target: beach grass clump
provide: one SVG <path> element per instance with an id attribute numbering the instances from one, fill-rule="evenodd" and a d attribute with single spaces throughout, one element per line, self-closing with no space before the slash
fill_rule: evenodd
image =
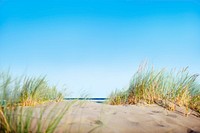
<path id="1" fill-rule="evenodd" d="M 56 86 L 50 86 L 45 78 L 46 77 L 31 78 L 22 76 L 18 78 L 14 78 L 8 73 L 10 72 L 1 72 L 0 75 L 0 132 L 4 132 L 8 133 L 13 132 L 13 133 L 24 132 L 29 132 L 32 124 L 33 122 L 33 118 L 34 106 L 37 105 L 51 102 L 55 102 L 62 101 L 63 97 L 62 93 L 58 91 L 57 90 Z M 40 122 L 43 120 L 43 116 L 48 107 L 49 106 L 45 106 L 45 108 L 41 111 L 40 112 L 40 117 L 39 121 L 36 122 L 37 132 L 53 132 L 64 114 L 69 109 L 70 105 L 65 107 L 64 107 L 59 110 L 56 110 L 58 113 L 57 114 L 52 121 L 48 123 L 46 128 L 41 128 L 42 123 Z M 51 113 L 52 112 L 56 112 L 54 110 L 47 114 L 45 118 L 50 117 L 52 118 Z M 45 129 L 45 131 L 42 130 Z M 56 104 L 55 107 L 56 109 Z"/>
<path id="2" fill-rule="evenodd" d="M 56 129 L 61 120 L 66 113 L 74 103 L 74 102 L 62 104 L 64 106 L 60 107 L 58 102 L 52 102 L 50 103 L 46 103 L 41 105 L 39 109 L 34 107 L 35 106 L 25 106 L 27 107 L 21 106 L 14 106 L 5 108 L 2 110 L 0 110 L 0 132 L 11 133 L 19 133 L 38 132 L 44 132 L 53 133 Z"/>
<path id="3" fill-rule="evenodd" d="M 38 103 L 42 103 L 48 101 L 55 100 L 57 101 L 62 100 L 63 96 L 62 97 L 62 93 L 58 92 L 55 86 L 51 87 L 50 87 L 45 79 L 46 78 L 26 78 L 24 82 L 21 89 L 20 90 L 19 97 L 20 101 L 19 102 L 23 105 L 34 105 Z"/>
<path id="4" fill-rule="evenodd" d="M 200 113 L 200 95 L 199 94 L 194 96 L 193 96 L 190 101 L 189 106 L 191 109 L 195 110 Z"/>
<path id="5" fill-rule="evenodd" d="M 115 90 L 115 91 L 111 93 L 110 98 L 108 102 L 112 104 L 112 105 L 116 105 L 123 104 L 127 101 L 128 95 L 126 91 Z"/>
<path id="6" fill-rule="evenodd" d="M 177 71 L 176 69 L 172 69 L 171 71 L 167 71 L 166 69 L 156 70 L 152 67 L 147 67 L 147 63 L 139 66 L 139 68 L 137 72 L 136 72 L 131 80 L 128 90 L 116 94 L 114 97 L 113 93 L 110 98 L 110 103 L 115 105 L 116 104 L 135 104 L 139 102 L 144 101 L 148 104 L 156 103 L 165 107 L 170 110 L 175 110 L 176 105 L 177 106 L 184 106 L 187 110 L 190 108 L 200 112 L 199 107 L 200 109 L 200 89 L 199 84 L 196 79 L 197 79 L 198 75 L 196 74 L 190 74 L 187 67 Z M 116 100 L 120 98 L 120 102 L 116 102 Z"/>
<path id="7" fill-rule="evenodd" d="M 63 96 L 61 92 L 57 91 L 57 90 L 56 86 L 49 86 L 47 80 L 43 77 L 31 78 L 22 76 L 19 78 L 12 78 L 12 77 L 8 72 L 6 73 L 0 73 L 0 100 L 2 104 L 5 101 L 6 104 L 19 104 L 23 106 L 29 106 L 38 104 L 54 100 L 55 101 L 61 101 L 63 98 Z"/>

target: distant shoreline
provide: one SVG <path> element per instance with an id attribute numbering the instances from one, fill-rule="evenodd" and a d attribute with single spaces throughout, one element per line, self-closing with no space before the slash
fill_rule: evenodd
<path id="1" fill-rule="evenodd" d="M 108 98 L 64 98 L 64 100 L 70 100 L 68 101 L 73 100 L 81 100 L 92 101 L 98 103 L 102 103 L 110 99 Z"/>

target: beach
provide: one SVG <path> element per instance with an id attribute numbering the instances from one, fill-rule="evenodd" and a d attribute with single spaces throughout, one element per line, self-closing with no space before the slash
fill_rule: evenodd
<path id="1" fill-rule="evenodd" d="M 33 118 L 31 126 L 31 131 L 34 132 L 37 130 L 36 126 L 38 122 L 41 110 L 45 109 L 42 116 L 42 130 L 45 132 L 46 125 L 53 120 L 56 115 L 58 114 L 61 109 L 67 105 L 70 105 L 68 109 L 64 114 L 56 127 L 55 132 L 58 133 L 66 132 L 69 133 L 156 133 L 154 132 L 161 133 L 200 133 L 200 117 L 197 116 L 198 114 L 194 112 L 190 112 L 190 114 L 186 117 L 181 107 L 179 110 L 173 111 L 169 111 L 155 104 L 149 105 L 144 105 L 140 104 L 134 105 L 117 105 L 117 106 L 105 104 L 101 104 L 89 101 L 85 102 L 84 101 L 78 102 L 72 104 L 68 101 L 64 101 L 56 103 L 54 102 L 44 105 L 40 105 L 33 107 Z M 29 108 L 28 106 L 24 108 Z"/>

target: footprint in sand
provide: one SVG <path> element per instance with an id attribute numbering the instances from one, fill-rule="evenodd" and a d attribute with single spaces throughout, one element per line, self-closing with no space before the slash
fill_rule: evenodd
<path id="1" fill-rule="evenodd" d="M 99 128 L 101 128 L 101 127 L 103 124 L 103 122 L 99 120 L 95 120 L 97 121 L 94 121 L 94 125 L 95 124 L 99 125 L 93 128 L 89 131 L 88 132 L 88 133 L 92 133 Z"/>
<path id="2" fill-rule="evenodd" d="M 160 111 L 152 111 L 147 113 L 150 115 L 153 115 L 157 113 L 163 113 Z"/>
<path id="3" fill-rule="evenodd" d="M 161 122 L 157 122 L 156 121 L 155 126 L 162 128 L 168 128 L 169 127 L 168 123 L 167 123 L 164 121 L 159 121 Z"/>
<path id="4" fill-rule="evenodd" d="M 151 111 L 154 113 L 161 113 L 163 111 Z"/>
<path id="5" fill-rule="evenodd" d="M 147 113 L 150 115 L 154 115 L 154 113 L 150 112 Z"/>
<path id="6" fill-rule="evenodd" d="M 127 119 L 133 126 L 137 126 L 141 123 L 134 121 L 136 120 L 128 119 L 130 118 Z"/>
<path id="7" fill-rule="evenodd" d="M 99 120 L 94 121 L 94 123 L 98 125 L 103 125 L 103 122 Z"/>
<path id="8" fill-rule="evenodd" d="M 172 124 L 177 124 L 175 121 L 170 118 L 166 118 L 166 122 Z"/>
<path id="9" fill-rule="evenodd" d="M 105 111 L 105 114 L 111 115 L 115 115 L 119 112 L 115 111 L 111 111 L 109 111 L 111 110 Z"/>
<path id="10" fill-rule="evenodd" d="M 116 112 L 111 113 L 114 115 L 115 115 L 118 113 Z"/>
<path id="11" fill-rule="evenodd" d="M 166 127 L 166 126 L 162 124 L 158 124 L 155 126 L 162 127 Z"/>
<path id="12" fill-rule="evenodd" d="M 200 132 L 197 132 L 189 128 L 187 129 L 187 133 L 200 133 Z"/>
<path id="13" fill-rule="evenodd" d="M 167 116 L 175 118 L 177 118 L 177 115 L 172 114 L 168 114 Z"/>
<path id="14" fill-rule="evenodd" d="M 139 122 L 132 122 L 130 123 L 134 126 L 138 126 L 139 124 Z"/>

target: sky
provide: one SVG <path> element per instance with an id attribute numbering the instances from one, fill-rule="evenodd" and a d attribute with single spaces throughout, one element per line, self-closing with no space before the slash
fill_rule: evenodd
<path id="1" fill-rule="evenodd" d="M 68 88 L 70 97 L 78 97 L 82 94 L 87 94 L 91 97 L 107 97 L 110 93 L 116 89 L 127 88 L 131 78 L 136 71 L 140 63 L 145 60 L 159 69 L 164 67 L 168 69 L 175 68 L 180 68 L 188 66 L 191 73 L 200 73 L 200 0 L 102 0 L 8 0 L 0 0 L 0 70 L 3 71 L 10 69 L 13 75 L 20 75 L 24 74 L 32 76 L 38 76 L 45 75 L 49 83 L 56 85 L 60 88 Z"/>

